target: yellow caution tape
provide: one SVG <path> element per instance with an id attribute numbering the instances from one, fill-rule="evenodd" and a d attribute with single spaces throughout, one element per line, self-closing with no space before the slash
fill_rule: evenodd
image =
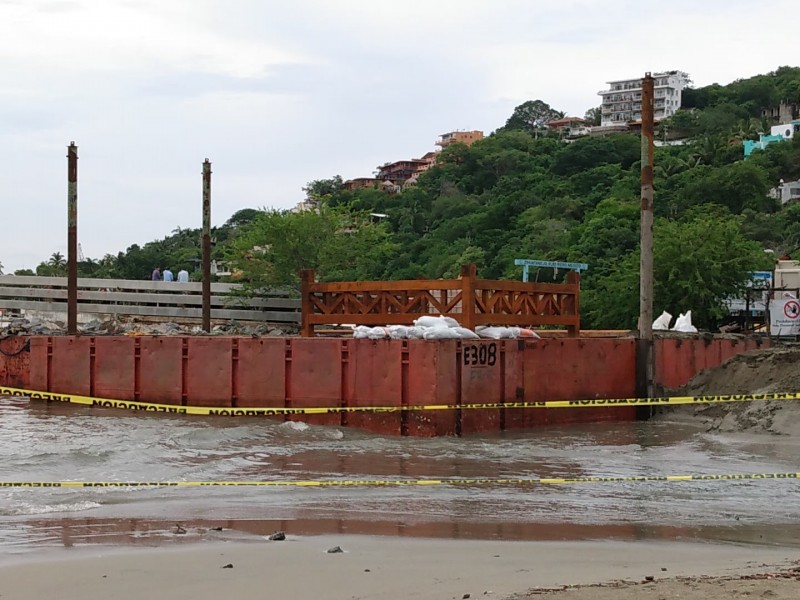
<path id="1" fill-rule="evenodd" d="M 595 483 L 650 482 L 679 482 L 800 479 L 800 473 L 796 472 L 782 473 L 734 474 L 678 475 L 648 476 L 594 476 L 563 478 L 468 478 L 446 479 L 397 479 L 375 480 L 312 480 L 300 481 L 284 480 L 262 481 L 160 481 L 156 482 L 138 481 L 101 482 L 83 481 L 29 482 L 17 481 L 0 482 L 0 488 L 85 488 L 172 487 L 391 487 L 428 486 L 477 486 L 510 485 L 523 486 Z"/>
<path id="2" fill-rule="evenodd" d="M 180 414 L 219 416 L 267 416 L 351 413 L 359 412 L 376 413 L 387 413 L 409 411 L 540 408 L 592 408 L 622 406 L 656 406 L 742 402 L 758 400 L 800 400 L 800 393 L 785 393 L 683 396 L 644 398 L 624 398 L 488 403 L 409 405 L 395 406 L 298 407 L 248 408 L 171 405 L 101 398 L 0 386 L 0 396 L 28 397 L 33 400 L 79 404 L 97 407 Z"/>

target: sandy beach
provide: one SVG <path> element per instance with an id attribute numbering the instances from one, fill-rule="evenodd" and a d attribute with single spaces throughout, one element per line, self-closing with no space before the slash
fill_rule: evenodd
<path id="1" fill-rule="evenodd" d="M 0 594 L 4 600 L 59 598 L 88 600 L 158 598 L 204 600 L 227 598 L 359 599 L 432 599 L 557 597 L 562 598 L 703 598 L 711 600 L 731 597 L 731 589 L 751 589 L 753 597 L 796 598 L 800 595 L 800 582 L 793 578 L 737 579 L 743 575 L 790 569 L 800 557 L 800 549 L 680 542 L 534 542 L 462 541 L 361 536 L 288 537 L 285 541 L 213 542 L 180 547 L 139 549 L 114 548 L 79 548 L 16 558 L 0 567 Z M 675 579 L 716 575 L 724 579 Z M 338 545 L 343 553 L 327 552 Z"/>

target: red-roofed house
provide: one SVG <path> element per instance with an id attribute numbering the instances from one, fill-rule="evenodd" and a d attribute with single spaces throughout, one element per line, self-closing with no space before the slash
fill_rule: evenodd
<path id="1" fill-rule="evenodd" d="M 559 132 L 564 138 L 570 139 L 590 134 L 590 129 L 587 123 L 584 119 L 576 117 L 565 117 L 547 122 L 548 128 Z"/>

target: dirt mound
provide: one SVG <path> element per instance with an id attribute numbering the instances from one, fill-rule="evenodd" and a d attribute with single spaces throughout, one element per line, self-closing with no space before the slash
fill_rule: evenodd
<path id="1" fill-rule="evenodd" d="M 749 352 L 732 358 L 716 368 L 701 372 L 682 388 L 670 391 L 667 395 L 691 395 L 782 393 L 800 393 L 800 347 L 783 347 Z M 701 424 L 710 430 L 729 431 L 758 431 L 789 435 L 800 435 L 800 400 L 767 400 L 723 404 L 674 406 L 663 410 L 657 418 L 671 420 L 688 420 Z"/>

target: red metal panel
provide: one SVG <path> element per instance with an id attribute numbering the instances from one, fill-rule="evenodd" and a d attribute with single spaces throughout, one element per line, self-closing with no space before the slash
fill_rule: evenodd
<path id="1" fill-rule="evenodd" d="M 186 403 L 193 406 L 230 407 L 232 395 L 232 339 L 228 337 L 188 337 L 188 353 L 186 365 Z"/>
<path id="2" fill-rule="evenodd" d="M 236 379 L 237 407 L 284 407 L 286 395 L 286 354 L 287 340 L 283 338 L 239 338 L 238 343 L 238 362 Z"/>
<path id="3" fill-rule="evenodd" d="M 457 382 L 458 378 L 455 340 L 409 340 L 408 401 L 409 405 L 426 404 L 455 404 L 457 399 Z M 451 435 L 456 434 L 456 410 L 443 410 L 441 411 L 409 411 L 407 420 L 408 428 L 408 435 L 424 437 L 428 436 Z"/>
<path id="4" fill-rule="evenodd" d="M 709 367 L 709 360 L 708 345 L 705 339 L 695 339 L 693 340 L 686 340 L 686 345 L 691 344 L 693 347 L 694 371 L 690 378 Z"/>
<path id="5" fill-rule="evenodd" d="M 38 337 L 31 337 L 30 366 L 30 374 L 29 379 L 30 389 L 42 391 L 47 391 L 49 386 L 48 375 L 48 353 L 50 337 Z"/>
<path id="6" fill-rule="evenodd" d="M 139 382 L 139 397 L 141 402 L 147 402 L 178 405 L 182 404 L 183 354 L 183 346 L 184 338 L 176 337 L 156 337 L 142 336 L 138 338 L 140 345 L 140 361 L 138 378 Z"/>
<path id="7" fill-rule="evenodd" d="M 500 403 L 503 392 L 503 350 L 502 341 L 476 341 L 462 342 L 460 357 L 461 369 L 461 385 L 460 404 Z M 501 416 L 501 409 L 467 409 L 461 411 L 461 435 L 483 432 L 496 432 L 500 430 Z"/>
<path id="8" fill-rule="evenodd" d="M 611 339 L 592 338 L 588 339 L 537 340 L 526 344 L 524 374 L 526 401 L 633 397 L 635 393 L 635 348 L 633 339 Z M 635 419 L 636 407 L 624 407 L 561 409 L 527 409 L 523 425 L 528 427 L 537 425 Z"/>
<path id="9" fill-rule="evenodd" d="M 591 339 L 565 340 L 564 346 L 566 362 L 575 367 L 574 390 L 569 394 L 578 399 L 603 398 L 630 398 L 635 396 L 635 342 L 631 339 L 600 339 Z M 548 423 L 579 423 L 601 421 L 613 421 L 636 420 L 636 408 L 631 406 L 582 409 L 560 409 L 556 411 L 548 411 Z"/>
<path id="10" fill-rule="evenodd" d="M 337 339 L 315 338 L 296 338 L 291 340 L 291 364 L 288 378 L 287 405 L 295 408 L 314 407 L 337 407 L 341 405 L 342 379 L 342 341 Z M 325 425 L 341 425 L 341 414 L 331 413 L 332 414 L 290 416 L 290 419 Z"/>
<path id="11" fill-rule="evenodd" d="M 52 337 L 52 361 L 50 369 L 50 391 L 89 396 L 91 391 L 90 378 L 90 353 L 91 337 L 64 336 L 66 337 Z"/>
<path id="12" fill-rule="evenodd" d="M 655 351 L 657 360 L 655 378 L 655 382 L 667 389 L 674 389 L 684 385 L 694 376 L 695 372 L 694 344 L 689 340 L 678 338 L 664 338 L 655 341 Z"/>
<path id="13" fill-rule="evenodd" d="M 402 402 L 402 340 L 380 340 L 356 339 L 348 341 L 347 398 L 347 406 L 400 406 Z M 345 421 L 347 425 L 383 434 L 399 435 L 401 431 L 401 412 L 379 413 L 355 412 L 346 414 Z"/>
<path id="14" fill-rule="evenodd" d="M 503 375 L 504 379 L 503 402 L 507 403 L 512 402 L 524 401 L 525 397 L 523 369 L 524 365 L 525 341 L 504 341 L 503 364 Z M 533 409 L 509 408 L 501 410 L 501 424 L 503 429 L 512 429 L 524 427 L 525 412 Z"/>
<path id="15" fill-rule="evenodd" d="M 125 400 L 135 400 L 135 339 L 131 337 L 120 336 L 108 337 L 95 337 L 94 389 L 93 394 L 98 397 Z"/>
<path id="16" fill-rule="evenodd" d="M 734 356 L 741 353 L 745 350 L 744 344 L 740 344 L 738 339 L 724 339 L 720 340 L 720 356 L 721 362 L 720 364 L 725 362 Z"/>
<path id="17" fill-rule="evenodd" d="M 28 389 L 30 384 L 30 357 L 31 355 L 28 344 L 30 338 L 14 336 L 0 340 L 0 382 L 4 386 Z"/>

